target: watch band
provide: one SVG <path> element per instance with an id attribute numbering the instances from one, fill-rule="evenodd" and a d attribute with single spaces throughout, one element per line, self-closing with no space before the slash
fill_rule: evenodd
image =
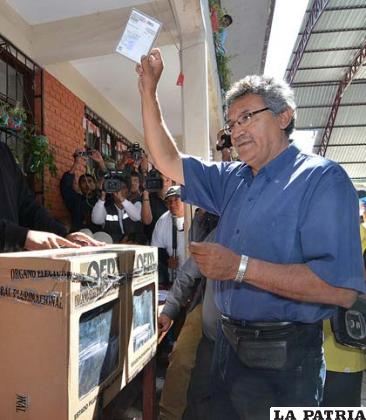
<path id="1" fill-rule="evenodd" d="M 241 255 L 240 263 L 238 269 L 238 271 L 234 280 L 240 283 L 244 281 L 245 274 L 247 269 L 248 261 L 249 257 L 246 255 Z"/>

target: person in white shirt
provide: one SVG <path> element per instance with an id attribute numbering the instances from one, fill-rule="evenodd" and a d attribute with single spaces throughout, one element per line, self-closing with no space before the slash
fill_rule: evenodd
<path id="1" fill-rule="evenodd" d="M 126 198 L 129 193 L 129 189 L 127 181 L 121 181 L 121 189 L 117 192 L 108 194 L 109 198 L 105 191 L 101 191 L 101 196 L 93 208 L 91 218 L 93 223 L 103 225 L 103 231 L 109 234 L 112 238 L 114 243 L 118 243 L 122 241 L 125 233 L 124 224 L 130 219 L 135 222 L 141 220 L 141 202 L 139 201 L 133 203 Z"/>
<path id="2" fill-rule="evenodd" d="M 165 202 L 169 210 L 163 214 L 158 220 L 155 226 L 152 236 L 151 245 L 156 247 L 165 249 L 169 256 L 168 263 L 170 281 L 173 283 L 176 270 L 182 266 L 185 260 L 184 224 L 184 205 L 180 198 L 181 193 L 179 186 L 172 186 L 167 191 L 165 195 Z M 176 221 L 177 231 L 177 242 L 176 251 L 173 250 L 173 217 Z"/>

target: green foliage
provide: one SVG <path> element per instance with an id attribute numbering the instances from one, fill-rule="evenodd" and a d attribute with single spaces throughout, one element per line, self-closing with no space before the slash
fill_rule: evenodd
<path id="1" fill-rule="evenodd" d="M 15 135 L 24 142 L 24 148 L 28 159 L 26 167 L 27 171 L 35 174 L 36 178 L 41 179 L 44 169 L 47 168 L 52 176 L 57 176 L 57 169 L 52 151 L 50 150 L 49 145 L 48 138 L 43 135 L 37 134 L 35 125 L 27 123 L 27 114 L 24 108 L 18 104 L 14 107 L 13 107 L 6 103 L 0 101 L 0 128 Z M 19 156 L 15 158 L 19 162 Z"/>
<path id="2" fill-rule="evenodd" d="M 47 137 L 43 135 L 39 135 L 31 133 L 27 133 L 27 134 L 24 138 L 26 150 L 29 156 L 29 158 L 27 170 L 32 173 L 39 179 L 41 178 L 45 168 L 47 168 L 52 176 L 57 176 L 57 167 L 55 163 L 54 156 L 52 152 L 49 148 L 49 142 Z"/>
<path id="3" fill-rule="evenodd" d="M 220 38 L 220 32 L 224 29 L 220 25 L 220 23 L 224 15 L 227 14 L 226 10 L 221 7 L 219 0 L 209 0 L 210 11 L 215 10 L 219 24 L 218 32 L 213 32 L 214 43 L 216 54 L 216 58 L 219 77 L 222 91 L 226 92 L 230 88 L 231 84 L 231 78 L 232 74 L 229 63 L 232 57 L 225 54 L 225 50 L 223 45 L 221 45 Z"/>
<path id="4" fill-rule="evenodd" d="M 231 56 L 228 56 L 224 54 L 216 54 L 216 57 L 218 70 L 221 86 L 221 87 L 225 92 L 230 88 L 231 84 L 231 79 L 232 73 L 230 69 L 229 63 L 231 59 Z"/>

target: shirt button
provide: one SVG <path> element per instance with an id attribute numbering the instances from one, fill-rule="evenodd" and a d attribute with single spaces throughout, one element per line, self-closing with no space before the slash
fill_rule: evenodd
<path id="1" fill-rule="evenodd" d="M 253 201 L 253 199 L 254 198 L 250 197 L 248 199 L 249 202 Z"/>
<path id="2" fill-rule="evenodd" d="M 239 234 L 240 232 L 240 230 L 238 228 L 236 231 L 236 234 Z"/>

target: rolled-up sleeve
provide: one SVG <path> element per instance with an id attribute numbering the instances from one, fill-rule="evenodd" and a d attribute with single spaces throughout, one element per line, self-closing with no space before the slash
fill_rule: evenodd
<path id="1" fill-rule="evenodd" d="M 226 181 L 231 173 L 226 169 L 230 166 L 222 162 L 206 162 L 190 156 L 182 156 L 183 164 L 184 180 L 185 184 L 182 188 L 182 201 L 196 205 L 214 214 L 221 214 L 225 191 Z"/>
<path id="2" fill-rule="evenodd" d="M 334 166 L 323 176 L 308 201 L 304 205 L 304 210 L 300 228 L 301 242 L 303 251 L 304 261 L 310 269 L 322 279 L 333 286 L 353 289 L 361 292 L 365 292 L 365 284 L 362 255 L 360 238 L 358 200 L 353 186 L 343 170 L 339 166 Z"/>

